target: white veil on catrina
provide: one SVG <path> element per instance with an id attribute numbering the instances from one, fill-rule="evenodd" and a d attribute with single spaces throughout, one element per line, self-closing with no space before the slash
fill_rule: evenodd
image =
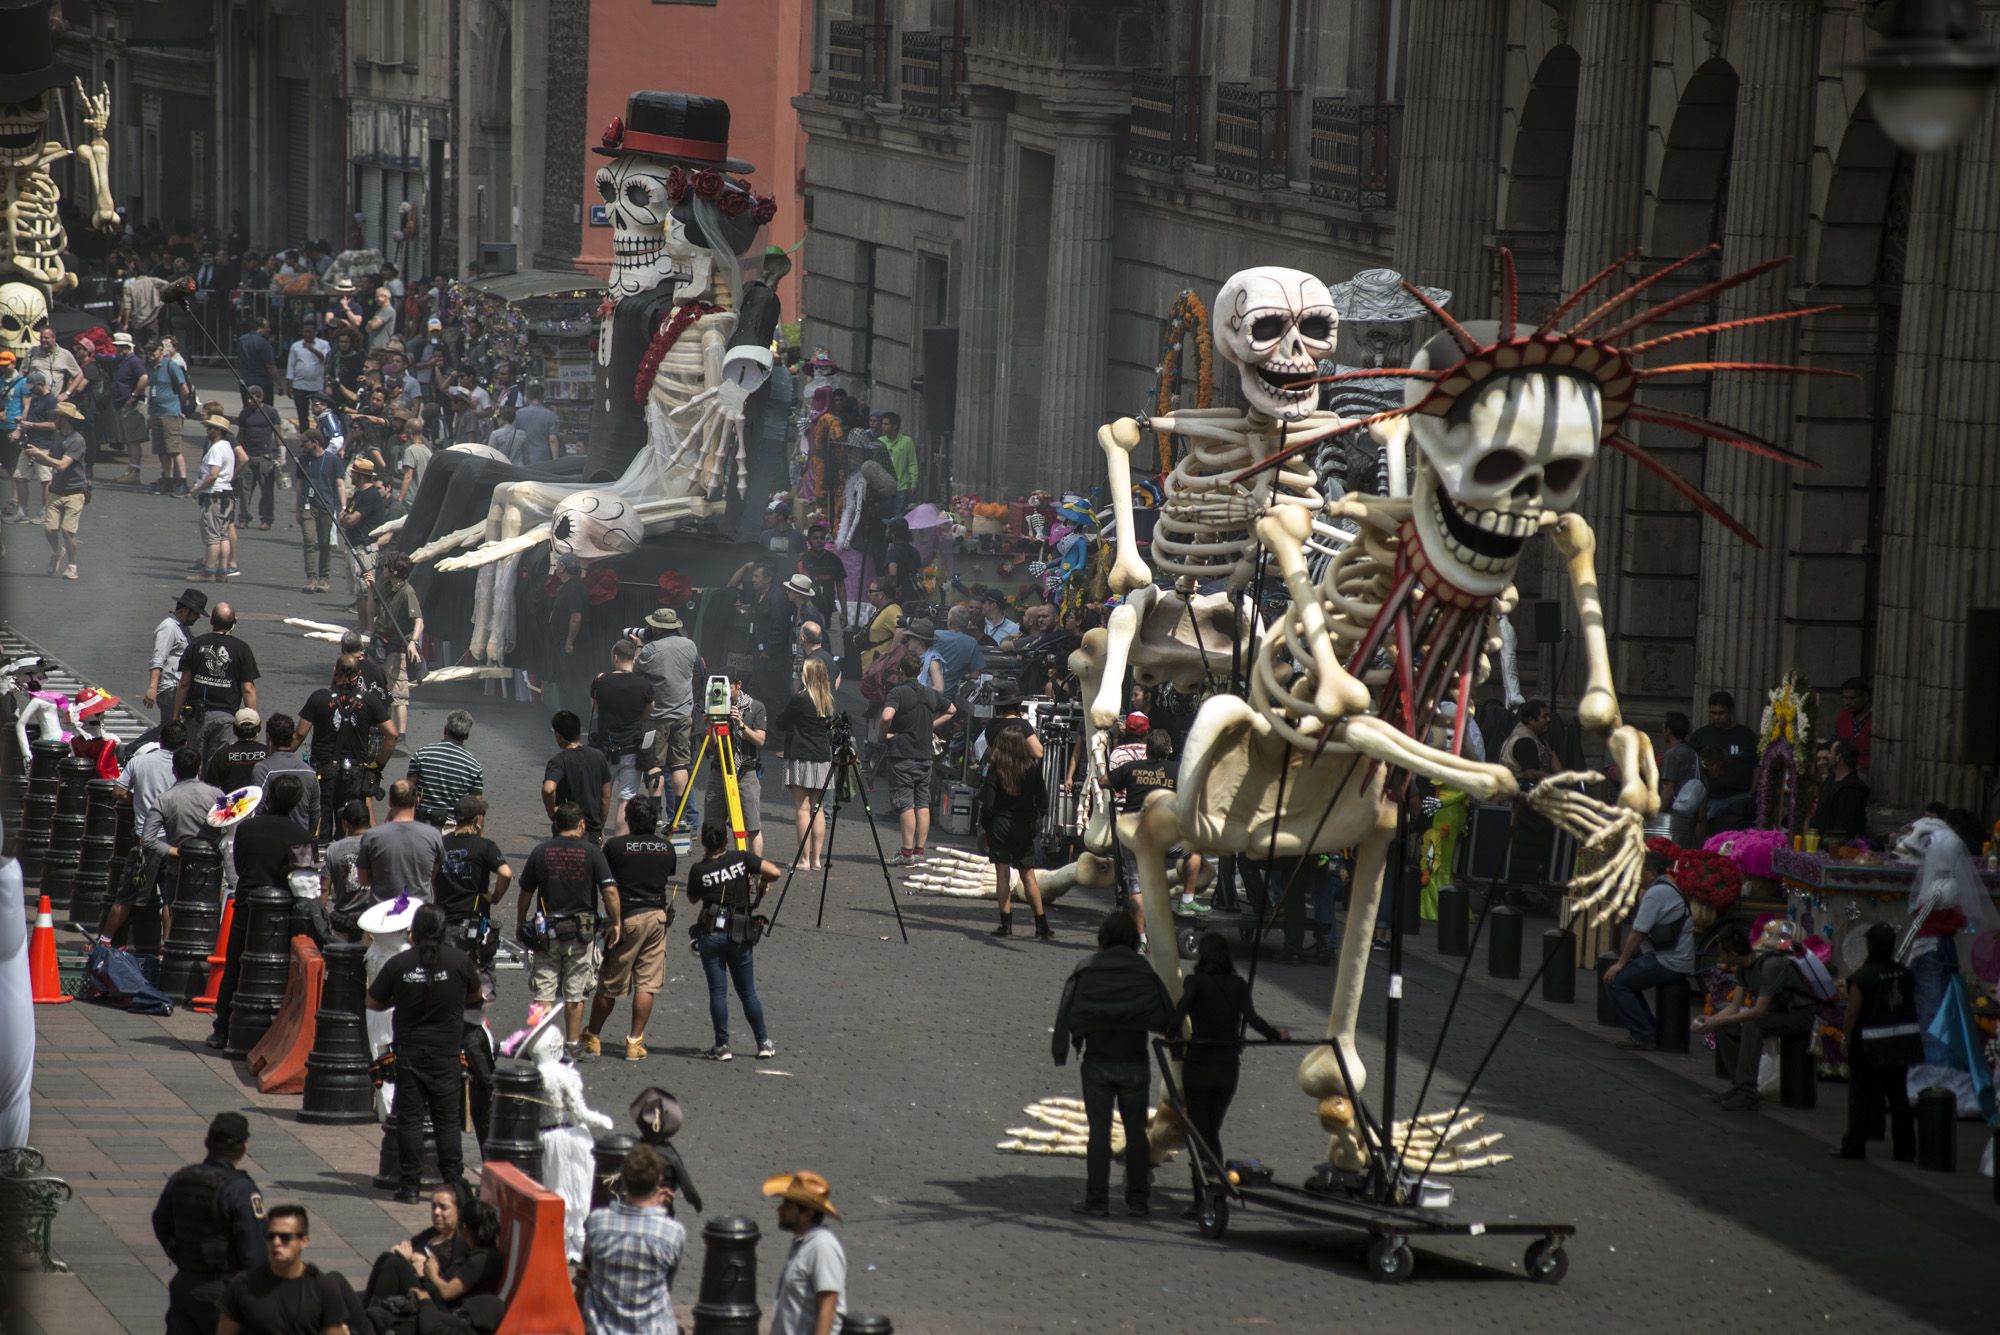
<path id="1" fill-rule="evenodd" d="M 1966 917 L 1966 931 L 2000 931 L 2000 912 L 1996 912 L 1966 844 L 1946 821 L 1929 815 L 1915 821 L 1896 841 L 1896 852 L 1921 859 L 1916 892 L 1911 896 L 1910 913 L 1956 908 Z"/>
<path id="2" fill-rule="evenodd" d="M 24 910 L 22 871 L 14 858 L 0 858 L 0 1149 L 27 1146 L 30 1126 L 30 1104 L 36 1042 L 33 999 L 28 956 L 29 937 Z M 4 841 L 4 828 L 0 828 L 0 841 Z"/>

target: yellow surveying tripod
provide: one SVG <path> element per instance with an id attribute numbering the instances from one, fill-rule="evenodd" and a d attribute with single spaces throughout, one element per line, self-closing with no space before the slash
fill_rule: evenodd
<path id="1" fill-rule="evenodd" d="M 713 748 L 722 778 L 732 833 L 738 850 L 747 852 L 748 842 L 739 787 L 730 719 L 732 705 L 729 678 L 716 674 L 708 678 L 704 694 L 707 727 L 684 790 L 668 828 L 678 828 L 689 800 L 701 775 L 703 763 Z"/>

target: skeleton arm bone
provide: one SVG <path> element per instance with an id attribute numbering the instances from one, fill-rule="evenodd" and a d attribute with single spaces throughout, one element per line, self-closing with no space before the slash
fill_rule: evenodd
<path id="1" fill-rule="evenodd" d="M 1437 784 L 1461 789 L 1480 801 L 1491 801 L 1512 795 L 1518 790 L 1513 774 L 1502 766 L 1471 760 L 1429 746 L 1410 737 L 1372 714 L 1349 715 L 1334 726 L 1333 741 L 1372 759 L 1408 770 Z"/>
<path id="2" fill-rule="evenodd" d="M 1148 582 L 1131 593 L 1127 600 L 1114 609 L 1107 621 L 1102 676 L 1095 696 L 1090 703 L 1090 715 L 1093 726 L 1101 730 L 1109 730 L 1118 719 L 1119 700 L 1132 646 L 1144 617 L 1157 595 L 1157 587 Z"/>
<path id="3" fill-rule="evenodd" d="M 1130 452 L 1140 441 L 1138 422 L 1128 417 L 1099 428 L 1098 441 L 1106 457 L 1109 489 L 1113 505 L 1116 556 L 1107 580 L 1113 592 L 1123 596 L 1142 586 L 1152 584 L 1153 574 L 1138 554 L 1132 509 Z"/>
<path id="4" fill-rule="evenodd" d="M 1579 722 L 1601 734 L 1617 728 L 1621 721 L 1613 684 L 1594 563 L 1595 536 L 1585 521 L 1576 514 L 1563 514 L 1555 525 L 1553 536 L 1557 548 L 1564 558 L 1582 630 L 1588 683 L 1577 708 Z"/>
<path id="5" fill-rule="evenodd" d="M 1257 522 L 1258 536 L 1275 557 L 1301 623 L 1303 639 L 1311 657 L 1316 678 L 1314 702 L 1315 711 L 1328 718 L 1367 712 L 1373 700 L 1366 686 L 1346 673 L 1340 664 L 1328 629 L 1324 610 L 1304 564 L 1303 543 L 1313 529 L 1310 513 L 1302 507 L 1287 506 L 1278 508 Z"/>

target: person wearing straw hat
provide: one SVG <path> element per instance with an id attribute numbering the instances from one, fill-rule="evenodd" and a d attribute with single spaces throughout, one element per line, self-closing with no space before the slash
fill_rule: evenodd
<path id="1" fill-rule="evenodd" d="M 225 417 L 212 416 L 202 419 L 207 441 L 202 458 L 202 476 L 190 490 L 199 508 L 199 532 L 204 554 L 202 562 L 188 571 L 189 575 L 220 581 L 241 573 L 235 563 L 232 534 L 235 515 L 234 481 L 238 466 L 243 462 L 242 451 L 232 438 L 233 426 Z"/>
<path id="2" fill-rule="evenodd" d="M 830 1183 L 819 1173 L 801 1170 L 776 1175 L 763 1182 L 763 1195 L 777 1198 L 778 1226 L 794 1238 L 778 1278 L 771 1314 L 770 1335 L 830 1335 L 841 1328 L 846 1314 L 846 1258 L 840 1240 L 826 1224 L 828 1217 L 838 1221 L 842 1215 L 830 1200 Z"/>
<path id="3" fill-rule="evenodd" d="M 54 408 L 56 431 L 47 448 L 32 443 L 24 448 L 24 456 L 51 471 L 43 526 L 52 551 L 50 572 L 75 581 L 78 576 L 79 527 L 90 484 L 84 474 L 85 441 L 78 428 L 85 416 L 74 404 L 64 400 Z"/>

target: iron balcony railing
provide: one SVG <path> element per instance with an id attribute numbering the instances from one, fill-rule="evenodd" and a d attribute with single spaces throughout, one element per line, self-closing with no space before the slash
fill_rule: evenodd
<path id="1" fill-rule="evenodd" d="M 904 115 L 929 120 L 944 120 L 963 113 L 963 39 L 955 33 L 904 33 L 901 39 L 900 99 Z"/>
<path id="2" fill-rule="evenodd" d="M 1396 205 L 1400 105 L 1392 104 L 1358 104 L 1335 98 L 1315 98 L 1312 105 L 1310 148 L 1310 190 L 1315 197 L 1360 210 L 1393 209 Z"/>
<path id="3" fill-rule="evenodd" d="M 1289 184 L 1289 93 L 1284 90 L 1262 89 L 1243 82 L 1218 85 L 1215 112 L 1214 165 L 1218 179 L 1262 189 L 1283 189 Z"/>
<path id="4" fill-rule="evenodd" d="M 1152 69 L 1134 72 L 1127 155 L 1134 164 L 1169 171 L 1180 171 L 1200 159 L 1201 105 L 1205 76 L 1170 74 Z"/>
<path id="5" fill-rule="evenodd" d="M 849 20 L 834 20 L 829 25 L 828 52 L 828 97 L 836 103 L 860 105 L 871 98 L 880 100 L 886 96 L 889 28 L 869 23 Z"/>

